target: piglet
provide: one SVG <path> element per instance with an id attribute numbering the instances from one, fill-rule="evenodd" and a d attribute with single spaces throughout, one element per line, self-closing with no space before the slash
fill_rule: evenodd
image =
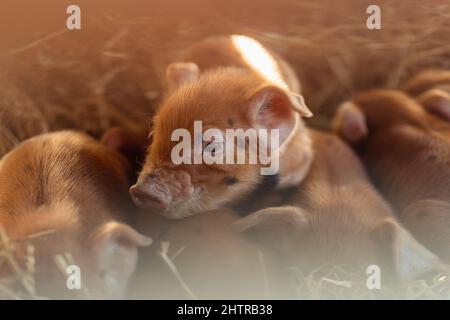
<path id="1" fill-rule="evenodd" d="M 245 217 L 235 223 L 235 228 L 257 241 L 270 247 L 281 255 L 287 265 L 302 270 L 304 275 L 331 266 L 346 266 L 347 270 L 357 277 L 365 278 L 367 268 L 371 265 L 380 266 L 384 284 L 390 280 L 395 282 L 399 280 L 407 282 L 433 271 L 442 269 L 442 265 L 438 258 L 419 243 L 414 238 L 395 217 L 389 205 L 373 186 L 362 164 L 354 152 L 342 141 L 333 134 L 310 130 L 313 142 L 314 158 L 310 171 L 300 186 L 289 191 L 282 192 L 279 207 L 264 208 Z"/>
<path id="2" fill-rule="evenodd" d="M 132 298 L 173 299 L 248 299 L 285 298 L 292 297 L 294 293 L 288 266 L 281 263 L 279 257 L 267 247 L 251 241 L 244 235 L 234 229 L 233 225 L 240 218 L 233 210 L 221 209 L 202 213 L 185 219 L 169 220 L 157 215 L 142 214 L 139 225 L 153 238 L 154 242 L 140 262 L 136 277 L 130 289 Z"/>
<path id="3" fill-rule="evenodd" d="M 278 131 L 277 145 L 268 152 L 272 155 L 279 154 L 273 162 L 274 171 L 268 175 L 278 174 L 278 189 L 299 185 L 306 174 L 312 159 L 311 144 L 308 134 L 300 116 L 308 117 L 312 115 L 300 94 L 300 87 L 293 71 L 286 62 L 253 39 L 238 35 L 209 38 L 193 46 L 182 61 L 168 65 L 167 74 L 169 90 L 155 117 L 149 150 L 137 182 L 129 191 L 138 207 L 153 209 L 171 219 L 179 219 L 201 212 L 220 208 L 228 203 L 236 201 L 255 190 L 262 180 L 261 169 L 269 167 L 267 163 L 245 161 L 242 165 L 236 162 L 207 164 L 201 157 L 199 163 L 194 160 L 195 149 L 188 148 L 187 153 L 192 157 L 180 163 L 173 160 L 173 152 L 178 144 L 177 129 L 188 130 L 192 146 L 200 140 L 200 156 L 224 155 L 225 145 L 232 142 L 233 138 L 226 140 L 226 129 L 274 129 Z M 206 139 L 195 132 L 195 121 L 200 121 L 204 129 L 217 129 L 224 137 L 224 141 L 219 142 Z M 240 146 L 236 146 L 235 153 L 248 154 L 250 137 Z M 263 143 L 259 148 L 271 147 Z"/>
<path id="4" fill-rule="evenodd" d="M 70 131 L 63 131 L 34 137 L 20 144 L 2 158 L 0 162 L 0 226 L 14 247 L 13 251 L 21 269 L 24 271 L 28 248 L 33 247 L 35 260 L 34 273 L 36 295 L 45 297 L 118 298 L 124 293 L 128 280 L 134 271 L 137 259 L 137 247 L 150 245 L 151 240 L 141 234 L 126 223 L 126 218 L 132 214 L 133 206 L 128 194 L 131 167 L 123 156 L 111 148 L 83 134 Z M 67 287 L 68 276 L 79 267 L 81 272 L 81 287 L 77 290 Z M 18 274 L 8 263 L 2 263 L 0 273 L 5 277 L 13 277 Z M 105 134 L 104 143 L 117 142 L 117 131 Z M 61 266 L 60 256 L 66 257 L 67 266 Z M 75 269 L 65 268 L 73 264 L 77 265 Z"/>
<path id="5" fill-rule="evenodd" d="M 276 191 L 266 196 L 275 207 L 263 208 L 268 204 L 261 198 L 262 209 L 243 217 L 231 210 L 222 209 L 201 213 L 184 219 L 170 220 L 158 215 L 152 215 L 142 212 L 139 225 L 155 240 L 142 261 L 132 288 L 132 298 L 201 298 L 205 299 L 236 298 L 249 299 L 260 298 L 299 298 L 308 294 L 304 282 L 308 275 L 326 276 L 330 271 L 345 270 L 346 276 L 343 280 L 366 279 L 367 268 L 371 265 L 380 266 L 383 289 L 393 284 L 390 280 L 410 281 L 442 267 L 439 259 L 417 242 L 395 217 L 387 203 L 371 184 L 363 166 L 351 149 L 335 135 L 310 130 L 315 156 L 310 171 L 301 185 L 288 190 Z"/>
<path id="6" fill-rule="evenodd" d="M 417 93 L 414 97 L 400 91 L 386 90 L 374 90 L 359 94 L 351 102 L 346 102 L 339 107 L 334 122 L 334 128 L 340 135 L 353 144 L 359 152 L 375 183 L 397 211 L 400 219 L 418 240 L 448 263 L 450 259 L 450 166 L 450 125 L 448 121 L 450 113 L 450 101 L 447 91 L 435 88 L 429 83 L 420 89 L 416 78 L 416 85 L 407 87 L 410 94 Z"/>

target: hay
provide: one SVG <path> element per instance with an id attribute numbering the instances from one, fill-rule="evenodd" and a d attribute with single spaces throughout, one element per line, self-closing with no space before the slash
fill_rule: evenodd
<path id="1" fill-rule="evenodd" d="M 252 36 L 282 55 L 292 64 L 301 78 L 306 101 L 317 116 L 310 121 L 313 125 L 326 126 L 337 104 L 360 90 L 376 87 L 394 88 L 407 77 L 421 69 L 433 67 L 450 68 L 450 2 L 439 3 L 414 0 L 408 2 L 386 1 L 380 4 L 382 12 L 382 30 L 370 30 L 366 29 L 366 5 L 357 0 L 340 1 L 338 6 L 332 1 L 286 1 L 273 1 L 212 3 L 196 2 L 184 3 L 175 1 L 164 4 L 159 1 L 124 12 L 119 4 L 106 4 L 84 30 L 67 32 L 57 29 L 25 41 L 20 46 L 8 48 L 2 56 L 6 82 L 11 82 L 23 92 L 44 115 L 51 131 L 65 126 L 77 127 L 97 136 L 110 126 L 119 124 L 129 128 L 144 127 L 143 118 L 151 115 L 164 89 L 164 68 L 169 62 L 176 60 L 182 50 L 197 40 L 216 34 L 240 33 Z M 88 5 L 83 5 L 83 11 L 95 10 Z M 2 96 L 9 93 L 0 89 L 0 109 Z"/>
<path id="2" fill-rule="evenodd" d="M 37 297 L 36 294 L 34 278 L 34 267 L 35 263 L 34 256 L 34 250 L 32 245 L 27 246 L 27 253 L 25 259 L 25 268 L 23 268 L 18 260 L 14 243 L 9 239 L 3 228 L 0 228 L 0 267 L 5 268 L 6 264 L 12 272 L 13 278 L 0 278 L 0 298 L 7 299 L 19 299 L 22 297 L 27 297 L 32 298 Z M 19 282 L 20 286 L 16 286 L 16 282 Z"/>

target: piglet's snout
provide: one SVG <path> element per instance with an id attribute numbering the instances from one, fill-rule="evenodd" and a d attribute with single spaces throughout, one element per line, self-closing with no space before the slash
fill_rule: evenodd
<path id="1" fill-rule="evenodd" d="M 149 180 L 146 184 L 138 183 L 134 185 L 130 188 L 130 194 L 133 201 L 138 207 L 143 208 L 156 208 L 165 210 L 169 207 L 172 200 L 172 197 L 169 192 L 168 188 L 164 185 L 156 181 Z"/>
<path id="2" fill-rule="evenodd" d="M 166 169 L 156 169 L 143 177 L 140 177 L 135 185 L 130 188 L 130 194 L 135 204 L 141 208 L 153 208 L 165 210 L 170 209 L 171 205 L 178 203 L 192 196 L 194 188 L 191 183 L 191 179 L 190 174 L 182 170 Z"/>

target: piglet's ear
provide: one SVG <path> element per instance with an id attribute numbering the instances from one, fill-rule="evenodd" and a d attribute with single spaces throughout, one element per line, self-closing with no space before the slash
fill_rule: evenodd
<path id="1" fill-rule="evenodd" d="M 169 85 L 169 89 L 172 90 L 176 89 L 181 86 L 195 81 L 199 78 L 200 71 L 198 67 L 195 63 L 185 62 L 177 62 L 171 64 L 167 67 L 166 72 L 167 80 Z"/>
<path id="2" fill-rule="evenodd" d="M 273 207 L 257 211 L 239 220 L 233 224 L 233 229 L 248 236 L 257 241 L 265 244 L 278 250 L 288 252 L 293 247 L 297 245 L 296 239 L 299 233 L 308 225 L 308 221 L 306 217 L 299 208 L 288 206 L 283 207 Z"/>
<path id="3" fill-rule="evenodd" d="M 359 142 L 365 138 L 368 134 L 368 129 L 365 116 L 358 106 L 352 102 L 345 102 L 339 106 L 332 124 L 333 130 L 336 132 L 347 141 L 351 143 L 355 143 Z"/>
<path id="4" fill-rule="evenodd" d="M 450 95 L 448 91 L 440 89 L 431 89 L 423 93 L 417 98 L 418 102 L 422 104 L 426 110 L 439 116 L 446 120 L 450 121 Z"/>
<path id="5" fill-rule="evenodd" d="M 102 137 L 101 142 L 105 145 L 111 148 L 124 155 L 128 160 L 130 164 L 136 163 L 136 158 L 139 161 L 145 157 L 145 152 L 149 142 L 145 133 L 138 134 L 133 132 L 130 132 L 122 128 L 118 127 L 114 127 L 106 131 Z"/>
<path id="6" fill-rule="evenodd" d="M 126 246 L 147 246 L 153 243 L 151 239 L 141 234 L 137 231 L 128 225 L 123 223 L 113 221 L 103 224 L 97 231 L 94 236 L 94 240 L 97 245 L 102 245 L 112 243 L 118 244 Z"/>
<path id="7" fill-rule="evenodd" d="M 115 127 L 106 131 L 103 135 L 101 141 L 103 144 L 117 151 L 122 152 L 123 149 L 128 145 L 129 145 L 131 137 L 130 136 L 125 130 L 119 127 Z"/>
<path id="8" fill-rule="evenodd" d="M 291 133 L 294 129 L 296 124 L 296 118 L 293 111 L 298 110 L 304 110 L 304 113 L 311 114 L 307 108 L 305 109 L 302 108 L 302 99 L 296 96 L 291 96 L 282 89 L 275 86 L 265 86 L 253 95 L 250 100 L 249 115 L 250 119 L 256 127 L 261 127 L 269 129 L 279 129 L 280 145 L 281 145 Z"/>
<path id="9" fill-rule="evenodd" d="M 297 94 L 290 92 L 287 95 L 291 102 L 292 108 L 297 112 L 301 115 L 300 116 L 308 118 L 313 116 L 313 114 L 309 108 L 307 106 L 302 95 Z"/>
<path id="10" fill-rule="evenodd" d="M 153 240 L 141 234 L 128 225 L 121 223 L 112 221 L 104 224 L 97 229 L 92 236 L 91 244 L 96 266 L 103 283 L 104 290 L 103 295 L 108 298 L 120 298 L 124 292 L 128 281 L 135 269 L 137 261 L 137 247 L 146 246 L 150 245 Z"/>
<path id="11" fill-rule="evenodd" d="M 376 233 L 380 240 L 384 241 L 392 250 L 394 266 L 395 266 L 399 279 L 406 282 L 415 280 L 429 272 L 434 271 L 442 270 L 443 266 L 437 256 L 432 253 L 417 241 L 413 237 L 406 229 L 397 222 L 392 219 L 387 219 L 375 228 Z"/>

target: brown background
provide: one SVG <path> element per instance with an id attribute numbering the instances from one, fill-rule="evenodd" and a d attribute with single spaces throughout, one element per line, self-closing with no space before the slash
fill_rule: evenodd
<path id="1" fill-rule="evenodd" d="M 311 1 L 288 0 L 280 1 L 253 0 L 249 1 L 216 1 L 102 0 L 98 1 L 34 0 L 2 0 L 0 6 L 0 70 L 6 81 L 15 83 L 33 98 L 39 93 L 39 103 L 82 100 L 99 94 L 109 94 L 106 103 L 139 111 L 139 115 L 148 107 L 148 115 L 162 93 L 164 65 L 176 58 L 177 53 L 191 43 L 208 35 L 232 33 L 241 33 L 253 36 L 284 56 L 293 64 L 302 81 L 307 102 L 316 114 L 313 123 L 323 126 L 332 114 L 337 103 L 347 98 L 357 91 L 373 87 L 396 87 L 400 81 L 420 69 L 432 67 L 450 68 L 450 1 L 425 0 L 366 1 L 362 0 L 330 1 L 319 0 Z M 66 9 L 69 4 L 79 4 L 82 12 L 82 31 L 65 31 Z M 382 30 L 368 30 L 366 26 L 366 7 L 371 4 L 379 4 L 382 11 Z M 0 87 L 0 97 L 4 93 Z"/>

